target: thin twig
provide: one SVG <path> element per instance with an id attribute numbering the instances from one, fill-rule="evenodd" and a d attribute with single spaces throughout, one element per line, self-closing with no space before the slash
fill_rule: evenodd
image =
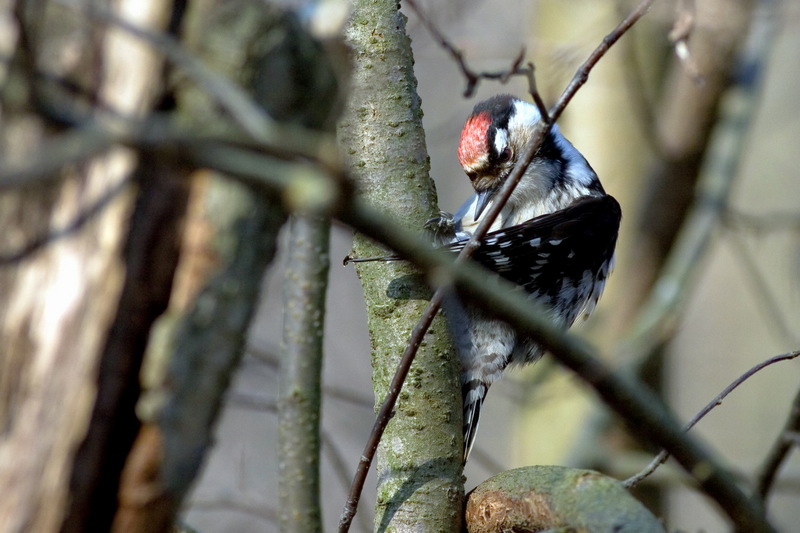
<path id="1" fill-rule="evenodd" d="M 778 231 L 800 231 L 800 216 L 795 212 L 777 212 L 760 215 L 744 213 L 729 205 L 726 210 L 722 213 L 722 220 L 723 224 L 734 229 L 743 229 L 758 233 Z"/>
<path id="2" fill-rule="evenodd" d="M 246 495 L 224 495 L 205 497 L 193 497 L 188 503 L 188 508 L 194 511 L 223 511 L 243 513 L 269 523 L 277 523 L 277 513 L 275 509 L 269 507 L 265 507 L 263 502 L 260 498 L 250 497 Z"/>
<path id="3" fill-rule="evenodd" d="M 528 62 L 525 73 L 528 79 L 529 92 L 544 122 L 551 123 L 553 121 L 549 114 L 549 112 L 538 90 L 535 75 L 535 67 L 532 62 Z"/>
<path id="4" fill-rule="evenodd" d="M 794 359 L 800 355 L 800 351 L 795 351 L 775 356 L 754 366 L 735 380 L 730 384 L 692 418 L 684 427 L 684 432 L 689 430 L 713 409 L 721 404 L 725 397 L 745 381 L 764 368 L 778 362 Z M 637 474 L 624 481 L 624 485 L 629 488 L 635 487 L 639 483 L 650 475 L 662 464 L 670 457 L 668 451 L 662 450 L 651 462 L 647 467 Z"/>
<path id="5" fill-rule="evenodd" d="M 800 431 L 800 390 L 795 397 L 790 413 L 784 426 L 777 439 L 766 458 L 758 476 L 758 484 L 756 490 L 756 494 L 765 505 L 768 496 L 777 477 L 778 471 L 789 453 L 793 447 L 798 446 L 797 437 L 797 432 Z"/>
<path id="6" fill-rule="evenodd" d="M 126 190 L 130 187 L 133 179 L 125 178 L 108 190 L 90 204 L 86 206 L 62 227 L 51 228 L 39 235 L 34 236 L 15 250 L 0 250 L 0 267 L 16 264 L 29 257 L 51 243 L 75 234 L 83 229 L 86 224 L 94 220 L 115 200 Z M 31 175 L 25 171 L 25 175 Z"/>
<path id="7" fill-rule="evenodd" d="M 420 20 L 440 46 L 446 50 L 458 65 L 467 83 L 464 93 L 464 97 L 468 98 L 473 95 L 481 78 L 498 80 L 504 84 L 514 75 L 528 75 L 528 69 L 520 66 L 524 60 L 525 51 L 524 46 L 512 62 L 511 66 L 505 70 L 489 72 L 487 71 L 477 72 L 471 69 L 464 58 L 464 53 L 453 45 L 417 4 L 415 0 L 404 0 L 407 5 L 414 11 Z"/>
<path id="8" fill-rule="evenodd" d="M 253 394 L 237 392 L 227 394 L 226 403 L 229 406 L 271 414 L 277 414 L 278 408 L 278 404 L 276 400 L 270 398 L 266 398 Z"/>
<path id="9" fill-rule="evenodd" d="M 550 113 L 548 122 L 539 121 L 524 152 L 488 209 L 485 217 L 481 222 L 457 258 L 456 263 L 467 261 L 475 251 L 513 192 L 516 186 L 541 145 L 553 122 L 557 120 L 578 89 L 585 83 L 592 68 L 608 50 L 646 11 L 653 0 L 644 0 L 623 22 L 609 34 L 576 73 L 574 78 Z M 347 533 L 356 511 L 366 478 L 379 443 L 390 419 L 403 384 L 419 347 L 425 335 L 440 307 L 446 290 L 451 290 L 450 280 L 441 283 L 434 294 L 411 335 L 378 413 L 376 420 L 360 459 L 339 524 L 339 533 Z M 455 50 L 450 44 L 447 50 Z M 576 79 L 584 80 L 577 84 Z M 460 51 L 456 57 L 460 59 Z M 413 7 L 413 0 L 409 2 Z"/>

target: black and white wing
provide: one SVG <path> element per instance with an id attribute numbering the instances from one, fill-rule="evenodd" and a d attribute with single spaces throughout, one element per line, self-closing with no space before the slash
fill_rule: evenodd
<path id="1" fill-rule="evenodd" d="M 474 260 L 508 280 L 522 287 L 527 292 L 555 310 L 569 326 L 580 313 L 589 314 L 599 299 L 613 264 L 613 258 L 621 217 L 621 210 L 617 201 L 609 195 L 583 197 L 567 208 L 532 219 L 524 223 L 489 233 L 473 256 Z M 456 242 L 445 247 L 456 253 L 464 247 L 465 242 Z"/>

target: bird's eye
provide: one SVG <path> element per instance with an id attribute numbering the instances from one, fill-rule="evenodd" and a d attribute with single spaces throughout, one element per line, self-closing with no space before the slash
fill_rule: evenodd
<path id="1" fill-rule="evenodd" d="M 511 151 L 510 147 L 506 146 L 498 156 L 498 160 L 500 163 L 504 163 L 510 160 L 511 158 Z"/>

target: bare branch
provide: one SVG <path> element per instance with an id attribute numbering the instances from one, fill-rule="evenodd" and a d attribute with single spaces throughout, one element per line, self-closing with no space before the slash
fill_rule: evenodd
<path id="1" fill-rule="evenodd" d="M 188 506 L 193 510 L 200 511 L 227 511 L 240 512 L 259 519 L 268 523 L 273 523 L 277 522 L 277 513 L 275 509 L 269 507 L 265 507 L 264 502 L 259 499 L 251 498 L 244 495 L 230 495 L 225 494 L 221 495 L 208 497 L 194 497 L 188 502 Z"/>
<path id="2" fill-rule="evenodd" d="M 406 4 L 413 10 L 438 44 L 450 54 L 459 67 L 467 83 L 464 93 L 464 97 L 468 98 L 473 95 L 481 79 L 493 79 L 505 84 L 513 75 L 529 75 L 529 69 L 520 66 L 524 60 L 525 51 L 523 47 L 508 69 L 499 71 L 489 72 L 485 71 L 477 72 L 470 68 L 465 60 L 463 52 L 454 46 L 444 35 L 422 9 L 418 5 L 415 0 L 405 0 Z"/>
<path id="3" fill-rule="evenodd" d="M 226 398 L 226 403 L 230 406 L 234 406 L 239 408 L 272 414 L 277 414 L 278 410 L 278 405 L 275 400 L 266 398 L 253 394 L 233 392 L 228 394 Z"/>
<path id="4" fill-rule="evenodd" d="M 299 533 L 322 530 L 320 498 L 320 427 L 322 392 L 321 388 L 323 327 L 329 263 L 329 221 L 320 217 L 296 214 L 290 217 L 284 287 L 284 323 L 279 385 L 279 521 L 282 531 Z"/>
<path id="5" fill-rule="evenodd" d="M 758 484 L 755 493 L 765 504 L 776 478 L 779 470 L 792 448 L 799 445 L 798 434 L 800 431 L 800 392 L 798 392 L 793 402 L 789 415 L 783 428 L 772 448 L 766 458 L 758 476 Z"/>
<path id="6" fill-rule="evenodd" d="M 78 233 L 90 222 L 101 216 L 105 209 L 124 194 L 130 187 L 132 180 L 126 177 L 117 184 L 103 193 L 99 198 L 94 199 L 91 204 L 86 206 L 67 223 L 60 227 L 50 228 L 42 234 L 34 237 L 16 250 L 0 250 L 0 267 L 17 263 L 29 257 L 49 244 Z M 22 171 L 26 175 L 33 175 L 26 171 Z"/>
<path id="7" fill-rule="evenodd" d="M 745 381 L 761 370 L 775 363 L 788 360 L 792 360 L 800 355 L 800 350 L 776 356 L 766 360 L 754 366 L 731 383 L 719 394 L 693 417 L 684 427 L 684 432 L 690 429 L 713 409 L 721 404 L 725 397 Z M 669 452 L 662 450 L 644 470 L 628 479 L 624 481 L 624 485 L 629 488 L 635 487 L 639 483 L 650 475 L 669 458 Z M 796 414 L 800 418 L 800 411 Z"/>
<path id="8" fill-rule="evenodd" d="M 788 231 L 800 231 L 800 217 L 797 213 L 783 212 L 779 212 L 760 215 L 755 215 L 742 212 L 737 210 L 730 205 L 723 213 L 722 221 L 725 225 L 735 229 L 743 229 L 758 233 L 770 232 L 783 230 Z"/>
<path id="9" fill-rule="evenodd" d="M 537 89 L 535 78 L 535 68 L 532 62 L 528 62 L 525 68 L 521 66 L 525 57 L 525 47 L 522 48 L 508 69 L 500 71 L 489 72 L 485 71 L 476 72 L 469 67 L 464 57 L 464 53 L 450 42 L 436 25 L 418 5 L 415 0 L 404 0 L 412 8 L 432 36 L 453 58 L 459 67 L 467 83 L 464 93 L 465 99 L 473 96 L 478 84 L 481 79 L 490 79 L 497 80 L 502 84 L 507 83 L 510 78 L 515 75 L 524 76 L 528 79 L 529 91 L 545 123 L 552 123 L 548 111 Z"/>

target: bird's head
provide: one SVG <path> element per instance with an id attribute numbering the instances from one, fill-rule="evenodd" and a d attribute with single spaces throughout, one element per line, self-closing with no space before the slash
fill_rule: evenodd
<path id="1" fill-rule="evenodd" d="M 511 173 L 518 159 L 524 152 L 533 135 L 541 116 L 536 106 L 510 95 L 498 95 L 476 105 L 462 129 L 458 151 L 459 162 L 462 166 L 478 196 L 475 215 L 476 220 Z M 542 201 L 558 186 L 567 181 L 575 181 L 577 185 L 588 186 L 597 181 L 597 176 L 579 152 L 568 142 L 554 125 L 548 133 L 517 187 L 509 200 L 509 205 Z"/>

